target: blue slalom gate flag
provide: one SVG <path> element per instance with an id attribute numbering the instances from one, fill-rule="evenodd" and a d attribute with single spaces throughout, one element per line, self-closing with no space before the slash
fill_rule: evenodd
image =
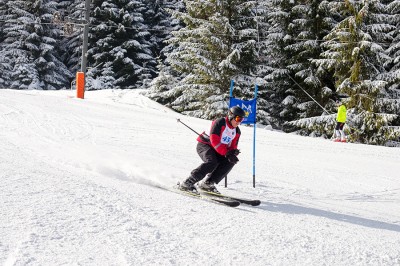
<path id="1" fill-rule="evenodd" d="M 231 80 L 230 91 L 230 95 L 229 108 L 233 107 L 234 106 L 238 106 L 244 110 L 246 114 L 245 118 L 242 122 L 242 124 L 254 124 L 253 129 L 254 127 L 253 134 L 253 187 L 255 187 L 255 151 L 256 123 L 256 104 L 258 87 L 256 84 L 255 87 L 254 99 L 250 100 L 244 100 L 238 99 L 233 97 L 233 92 L 234 82 L 235 81 Z M 227 185 L 227 177 L 225 177 L 225 188 Z"/>
<path id="2" fill-rule="evenodd" d="M 256 122 L 256 98 L 255 98 L 251 100 L 242 100 L 235 98 L 231 97 L 230 99 L 229 108 L 233 107 L 234 106 L 238 106 L 244 110 L 246 114 L 246 116 L 242 122 L 242 124 L 255 124 Z"/>

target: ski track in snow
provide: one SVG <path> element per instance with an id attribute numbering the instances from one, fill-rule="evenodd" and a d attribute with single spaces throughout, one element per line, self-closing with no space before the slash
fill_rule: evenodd
<path id="1" fill-rule="evenodd" d="M 199 131 L 209 127 L 210 121 L 182 116 L 148 99 L 137 91 L 104 91 L 86 92 L 86 100 L 75 99 L 72 91 L 22 91 L 0 90 L 0 176 L 0 263 L 6 265 L 280 265 L 400 265 L 400 199 L 399 164 L 400 154 L 398 149 L 354 144 L 333 143 L 326 140 L 309 138 L 261 129 L 257 129 L 256 188 L 252 188 L 252 128 L 242 126 L 240 162 L 228 177 L 228 188 L 219 187 L 224 193 L 263 200 L 261 206 L 230 208 L 165 191 L 155 186 L 170 186 L 185 178 L 200 161 L 195 152 L 195 134 L 175 122 L 178 117 Z"/>

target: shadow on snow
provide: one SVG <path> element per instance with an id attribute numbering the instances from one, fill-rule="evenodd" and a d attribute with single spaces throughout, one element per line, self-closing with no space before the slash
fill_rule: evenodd
<path id="1" fill-rule="evenodd" d="M 378 229 L 388 230 L 393 231 L 400 232 L 400 225 L 383 222 L 370 219 L 363 218 L 355 216 L 337 213 L 322 210 L 313 208 L 299 206 L 291 204 L 267 203 L 269 202 L 263 204 L 261 208 L 268 211 L 274 212 L 278 212 L 290 214 L 305 214 L 310 215 L 327 218 L 333 220 L 350 223 L 353 224 Z"/>

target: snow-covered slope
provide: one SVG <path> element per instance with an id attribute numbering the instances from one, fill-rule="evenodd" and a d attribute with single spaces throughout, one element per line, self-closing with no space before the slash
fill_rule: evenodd
<path id="1" fill-rule="evenodd" d="M 262 265 L 400 265 L 400 149 L 347 143 L 335 143 L 321 139 L 302 137 L 258 128 L 256 136 L 256 188 L 252 188 L 252 150 L 253 128 L 242 126 L 240 161 L 229 175 L 227 189 L 220 184 L 219 189 L 223 192 L 262 200 L 261 206 L 230 208 L 157 189 L 155 185 L 171 186 L 187 177 L 200 162 L 195 150 L 195 134 L 175 121 L 179 118 L 199 132 L 210 127 L 210 121 L 181 116 L 141 95 L 138 91 L 88 91 L 84 100 L 74 98 L 74 91 L 24 91 L 0 90 L 0 263 L 4 265 Z"/>

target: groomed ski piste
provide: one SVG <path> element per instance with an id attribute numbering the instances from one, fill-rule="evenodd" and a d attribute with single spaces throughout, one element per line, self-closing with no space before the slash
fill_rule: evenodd
<path id="1" fill-rule="evenodd" d="M 209 129 L 210 121 L 180 115 L 148 99 L 138 90 L 117 90 L 87 91 L 83 100 L 75 98 L 75 91 L 20 91 L 2 89 L 0 96 L 0 265 L 268 265 L 400 265 L 400 149 L 349 143 L 336 143 L 324 139 L 298 136 L 258 127 L 256 134 L 256 188 L 252 182 L 253 127 L 241 126 L 240 161 L 228 176 L 228 187 L 218 186 L 221 192 L 246 198 L 261 199 L 261 205 L 257 207 L 242 205 L 232 208 L 162 190 L 156 186 L 172 186 L 185 178 L 201 162 L 195 151 L 196 143 L 194 133 L 176 122 L 177 117 L 197 131 Z"/>

